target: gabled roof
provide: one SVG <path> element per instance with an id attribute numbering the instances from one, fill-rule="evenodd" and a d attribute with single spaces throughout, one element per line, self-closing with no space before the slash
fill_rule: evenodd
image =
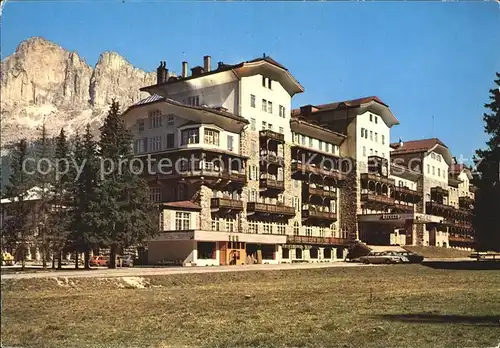
<path id="1" fill-rule="evenodd" d="M 449 166 L 449 175 L 453 177 L 458 177 L 465 169 L 468 178 L 470 179 L 468 180 L 472 179 L 472 174 L 469 167 L 462 163 L 455 163 Z"/>
<path id="2" fill-rule="evenodd" d="M 347 137 L 346 135 L 333 131 L 322 125 L 316 122 L 300 117 L 291 117 L 290 124 L 291 130 L 294 132 L 317 138 L 326 142 L 332 143 L 338 145 L 340 145 Z"/>
<path id="3" fill-rule="evenodd" d="M 222 72 L 232 70 L 237 77 L 248 76 L 257 72 L 255 70 L 261 68 L 267 65 L 269 67 L 264 71 L 271 78 L 278 80 L 278 77 L 285 76 L 289 78 L 289 83 L 284 83 L 284 88 L 292 95 L 303 92 L 304 88 L 300 84 L 289 71 L 289 70 L 272 58 L 268 56 L 258 58 L 234 64 L 225 64 L 220 62 L 217 68 L 206 72 L 204 71 L 198 74 L 185 77 L 185 78 L 177 76 L 170 78 L 165 82 L 140 88 L 141 91 L 150 91 L 156 87 L 164 85 L 169 85 L 194 79 Z"/>
<path id="4" fill-rule="evenodd" d="M 392 126 L 400 123 L 392 113 L 387 104 L 382 101 L 378 96 L 370 96 L 350 100 L 340 101 L 325 104 L 313 105 L 310 104 L 291 111 L 293 116 L 302 116 L 307 117 L 312 114 L 324 112 L 358 108 L 360 113 L 370 110 L 372 110 L 383 118 L 387 125 Z"/>
<path id="5" fill-rule="evenodd" d="M 430 138 L 426 139 L 407 141 L 399 143 L 391 143 L 390 146 L 393 150 L 391 152 L 391 156 L 422 153 L 428 153 L 434 151 L 440 153 L 443 157 L 446 163 L 449 165 L 453 164 L 453 158 L 447 146 L 441 141 L 437 138 Z"/>

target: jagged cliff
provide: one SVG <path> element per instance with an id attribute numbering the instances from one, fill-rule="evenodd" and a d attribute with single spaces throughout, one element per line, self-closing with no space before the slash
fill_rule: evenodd
<path id="1" fill-rule="evenodd" d="M 156 80 L 155 74 L 135 68 L 121 56 L 114 52 L 105 52 L 101 54 L 95 67 L 91 67 L 75 52 L 70 52 L 54 43 L 39 37 L 24 40 L 12 55 L 5 58 L 1 63 L 1 123 L 2 147 L 24 137 L 31 141 L 39 136 L 38 128 L 45 118 L 48 131 L 52 134 L 57 134 L 62 126 L 70 134 L 79 129 L 83 129 L 88 122 L 96 131 L 101 124 L 112 98 L 116 98 L 123 109 L 148 95 L 139 91 L 139 87 L 154 84 Z"/>

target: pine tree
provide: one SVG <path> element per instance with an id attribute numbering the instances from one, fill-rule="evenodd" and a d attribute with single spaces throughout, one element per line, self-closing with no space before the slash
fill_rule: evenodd
<path id="1" fill-rule="evenodd" d="M 70 204 L 71 200 L 70 191 L 70 185 L 72 184 L 73 174 L 70 163 L 70 151 L 68 142 L 63 128 L 59 135 L 56 139 L 56 145 L 54 162 L 53 166 L 56 173 L 51 190 L 51 212 L 50 216 L 51 236 L 51 244 L 53 255 L 57 255 L 58 263 L 57 268 L 62 269 L 62 257 L 64 250 L 67 246 L 67 241 L 70 229 Z"/>
<path id="2" fill-rule="evenodd" d="M 484 114 L 483 119 L 485 123 L 485 132 L 491 137 L 487 142 L 487 149 L 475 151 L 479 159 L 477 167 L 478 174 L 474 183 L 477 187 L 475 213 L 473 222 L 475 227 L 477 248 L 479 250 L 491 250 L 500 251 L 500 216 L 499 212 L 500 202 L 500 74 L 496 73 L 497 78 L 495 81 L 497 88 L 490 90 L 490 100 L 492 101 L 484 106 L 491 111 Z"/>
<path id="3" fill-rule="evenodd" d="M 37 212 L 37 220 L 40 225 L 38 238 L 40 247 L 42 254 L 42 267 L 46 269 L 51 241 L 51 227 L 49 219 L 50 209 L 51 211 L 50 202 L 50 191 L 53 180 L 53 173 L 51 165 L 53 159 L 52 146 L 51 142 L 47 134 L 45 120 L 44 121 L 41 130 L 41 134 L 36 146 L 36 158 L 39 170 L 36 171 L 35 179 L 36 191 L 39 196 L 39 200 Z M 52 257 L 52 266 L 54 269 L 55 263 L 54 254 Z"/>
<path id="4" fill-rule="evenodd" d="M 133 173 L 129 165 L 130 161 L 133 157 L 131 146 L 132 142 L 132 137 L 121 118 L 118 102 L 113 101 L 103 126 L 99 145 L 100 149 L 99 153 L 103 171 L 101 175 L 101 184 L 99 188 L 99 215 L 97 219 L 99 226 L 106 238 L 106 243 L 110 250 L 110 268 L 116 268 L 116 256 L 119 250 L 136 244 L 155 233 L 158 227 L 158 211 L 150 201 L 147 186 L 143 179 Z"/>
<path id="5" fill-rule="evenodd" d="M 71 196 L 73 200 L 71 211 L 71 232 L 69 238 L 71 249 L 77 253 L 84 252 L 84 267 L 89 270 L 90 250 L 103 244 L 102 236 L 99 232 L 95 220 L 99 215 L 99 205 L 97 191 L 99 183 L 98 176 L 98 166 L 96 146 L 91 130 L 90 125 L 87 125 L 83 140 L 78 133 L 74 141 L 74 148 L 72 161 L 74 170 L 81 169 L 79 173 L 74 172 L 74 179 L 70 188 Z"/>
<path id="6" fill-rule="evenodd" d="M 33 182 L 33 175 L 28 173 L 33 172 L 33 167 L 28 160 L 28 146 L 26 140 L 23 139 L 17 144 L 12 153 L 11 167 L 9 181 L 6 187 L 6 196 L 13 202 L 9 204 L 7 214 L 9 218 L 6 222 L 6 227 L 2 236 L 6 246 L 16 250 L 16 254 L 21 258 L 22 266 L 23 271 L 25 267 L 26 250 L 34 235 L 33 230 L 37 227 L 33 225 L 33 220 L 31 215 L 32 207 L 31 203 L 28 199 L 28 194 Z"/>

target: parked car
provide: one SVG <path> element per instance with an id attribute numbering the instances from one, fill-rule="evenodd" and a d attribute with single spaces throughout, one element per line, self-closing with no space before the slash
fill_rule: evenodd
<path id="1" fill-rule="evenodd" d="M 14 258 L 10 253 L 6 252 L 1 254 L 2 258 L 2 265 L 11 266 L 14 264 Z"/>
<path id="2" fill-rule="evenodd" d="M 388 255 L 393 255 L 391 256 L 399 257 L 401 261 L 401 263 L 410 263 L 410 261 L 404 254 L 403 256 L 403 252 L 393 251 L 386 251 L 385 253 Z"/>
<path id="3" fill-rule="evenodd" d="M 125 255 L 122 260 L 122 267 L 133 267 L 134 263 L 134 257 L 131 255 Z"/>
<path id="4" fill-rule="evenodd" d="M 93 256 L 89 261 L 90 266 L 107 266 L 108 258 L 109 257 L 98 255 L 100 256 Z"/>
<path id="5" fill-rule="evenodd" d="M 401 263 L 402 261 L 401 257 L 392 255 L 385 252 L 370 252 L 368 255 L 359 257 L 352 260 L 356 262 L 361 262 L 365 264 L 390 264 Z"/>
<path id="6" fill-rule="evenodd" d="M 406 252 L 396 252 L 399 254 L 407 258 L 409 263 L 420 263 L 423 261 L 424 257 L 415 253 L 408 251 L 404 251 Z"/>

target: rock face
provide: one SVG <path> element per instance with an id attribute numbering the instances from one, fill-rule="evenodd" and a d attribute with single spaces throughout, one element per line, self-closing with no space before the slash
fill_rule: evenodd
<path id="1" fill-rule="evenodd" d="M 106 114 L 112 98 L 116 98 L 120 103 L 122 110 L 149 94 L 138 91 L 138 88 L 156 83 L 156 74 L 143 71 L 134 67 L 116 52 L 105 52 L 101 54 L 95 67 L 91 67 L 75 52 L 70 52 L 52 42 L 39 37 L 24 40 L 19 46 L 14 54 L 4 59 L 1 64 L 1 118 L 2 146 L 15 142 L 22 138 L 33 140 L 39 136 L 38 128 L 45 118 L 48 132 L 53 135 L 59 132 L 62 126 L 70 134 L 82 129 L 89 123 L 97 130 Z"/>

